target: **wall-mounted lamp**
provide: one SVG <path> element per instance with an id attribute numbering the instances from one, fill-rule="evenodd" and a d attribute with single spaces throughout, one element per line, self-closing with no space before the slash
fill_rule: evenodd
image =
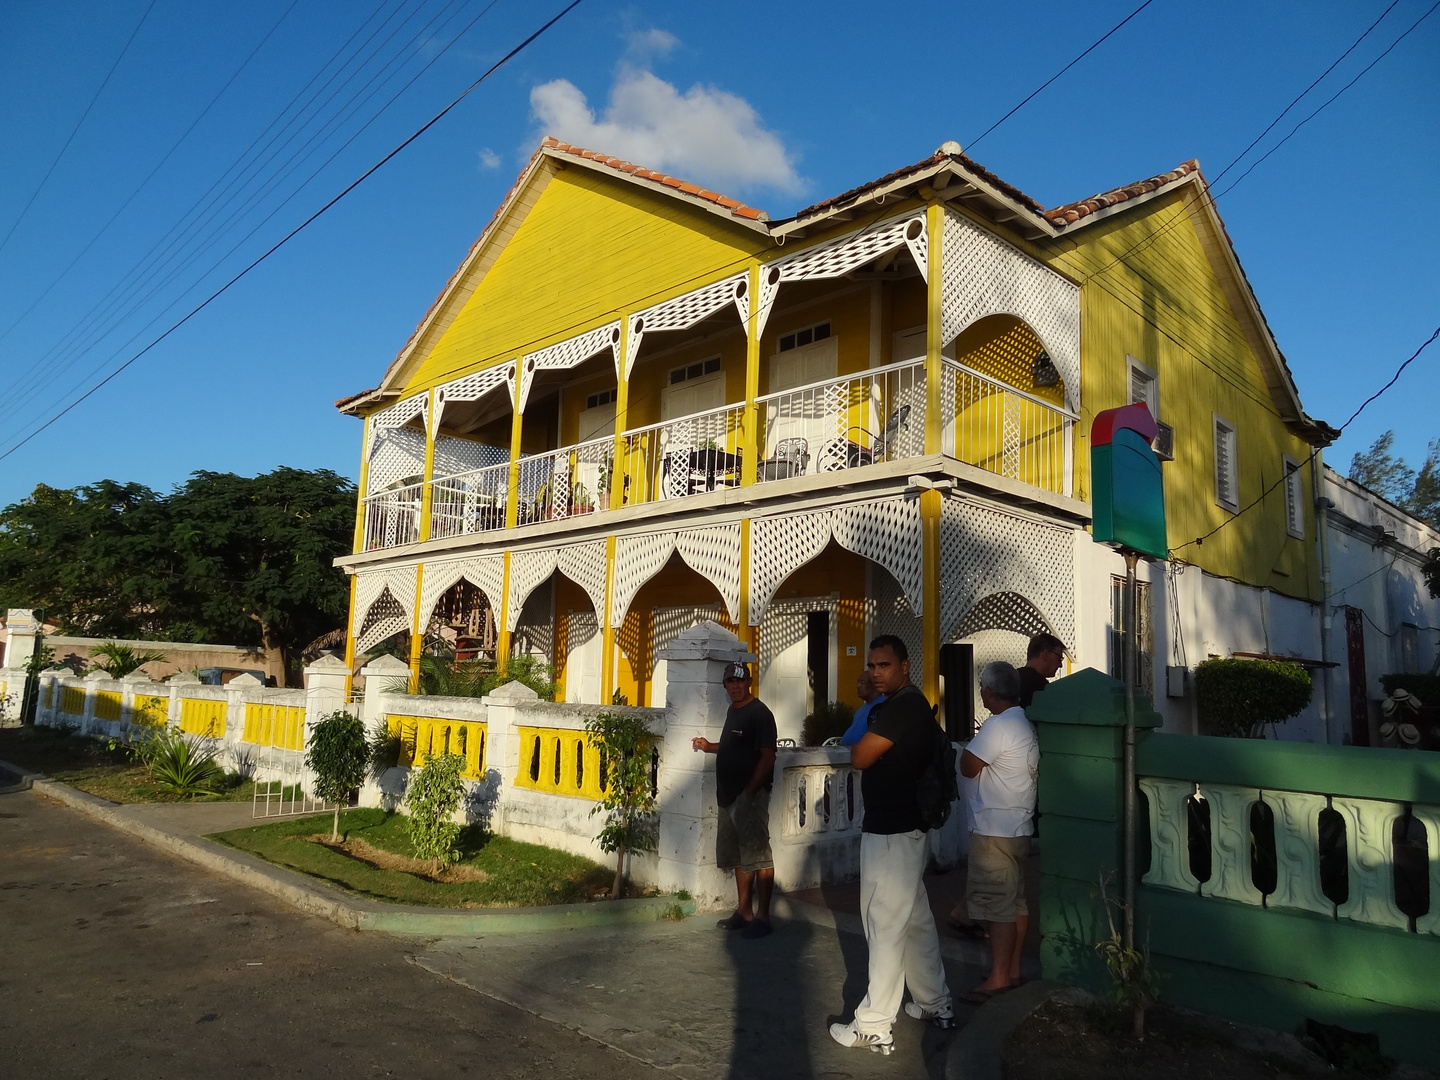
<path id="1" fill-rule="evenodd" d="M 1036 388 L 1052 387 L 1060 384 L 1060 373 L 1046 350 L 1042 350 L 1034 360 L 1032 368 L 1033 383 Z"/>

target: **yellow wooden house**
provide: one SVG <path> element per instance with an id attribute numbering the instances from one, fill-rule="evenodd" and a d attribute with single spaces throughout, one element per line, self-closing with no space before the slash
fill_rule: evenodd
<path id="1" fill-rule="evenodd" d="M 1022 663 L 1024 636 L 1047 628 L 1072 646 L 1072 663 L 1106 667 L 1113 622 L 1109 586 L 1119 559 L 1089 540 L 1088 430 L 1097 411 L 1142 399 L 1160 420 L 1172 548 L 1236 520 L 1180 554 L 1196 570 L 1183 596 L 1150 571 L 1152 622 L 1200 618 L 1192 664 L 1225 628 L 1228 599 L 1200 596 L 1198 581 L 1265 594 L 1302 617 L 1319 598 L 1310 461 L 1334 431 L 1308 418 L 1195 164 L 1049 211 L 946 143 L 930 157 L 781 220 L 693 184 L 547 137 L 377 387 L 338 403 L 364 422 L 355 553 L 341 562 L 353 578 L 348 660 L 401 635 L 415 671 L 424 641 L 473 637 L 492 625 L 497 653 L 533 652 L 553 664 L 563 700 L 662 704 L 665 644 L 700 619 L 715 619 L 748 639 L 760 659 L 760 691 L 791 738 L 817 701 L 849 699 L 871 635 L 893 631 L 909 642 L 916 678 L 931 698 L 970 708 L 963 667 L 1001 656 Z M 1156 680 L 1178 659 L 1150 648 Z M 1261 506 L 1245 508 L 1283 477 Z"/>

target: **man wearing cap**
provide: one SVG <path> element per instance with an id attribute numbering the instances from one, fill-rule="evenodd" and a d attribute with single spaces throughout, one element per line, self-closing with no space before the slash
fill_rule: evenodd
<path id="1" fill-rule="evenodd" d="M 776 755 L 777 730 L 772 712 L 751 693 L 751 674 L 746 663 L 727 664 L 723 675 L 724 687 L 731 700 L 718 744 L 698 735 L 692 741 L 692 748 L 716 755 L 716 788 L 719 811 L 716 847 L 717 865 L 722 870 L 734 868 L 738 895 L 736 912 L 717 924 L 721 929 L 741 931 L 746 938 L 762 938 L 771 932 L 769 909 L 774 877 L 773 860 L 769 839 L 769 802 Z"/>

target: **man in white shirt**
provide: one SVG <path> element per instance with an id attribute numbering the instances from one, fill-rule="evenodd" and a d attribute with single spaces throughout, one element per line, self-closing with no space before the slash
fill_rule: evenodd
<path id="1" fill-rule="evenodd" d="M 992 714 L 961 755 L 961 774 L 969 779 L 967 799 L 970 822 L 967 904 L 971 918 L 988 923 L 993 965 L 986 980 L 960 1000 L 976 1005 L 1019 984 L 1021 956 L 1028 927 L 1028 912 L 1024 888 L 1024 865 L 1030 849 L 1037 785 L 1039 749 L 1036 735 L 1019 702 L 1023 690 L 1019 676 L 1011 664 L 996 661 L 985 668 L 981 678 L 981 701 Z"/>

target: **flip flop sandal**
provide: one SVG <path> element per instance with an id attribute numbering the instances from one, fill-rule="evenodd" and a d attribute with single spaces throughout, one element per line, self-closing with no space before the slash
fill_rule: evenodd
<path id="1" fill-rule="evenodd" d="M 982 1005 L 994 997 L 1009 991 L 1012 987 L 1007 986 L 993 991 L 985 991 L 978 988 L 968 992 L 959 998 L 961 1002 L 971 1005 Z"/>
<path id="2" fill-rule="evenodd" d="M 750 924 L 750 920 L 744 919 L 738 912 L 734 912 L 727 918 L 717 921 L 717 928 L 728 931 L 737 931 L 746 929 Z"/>

